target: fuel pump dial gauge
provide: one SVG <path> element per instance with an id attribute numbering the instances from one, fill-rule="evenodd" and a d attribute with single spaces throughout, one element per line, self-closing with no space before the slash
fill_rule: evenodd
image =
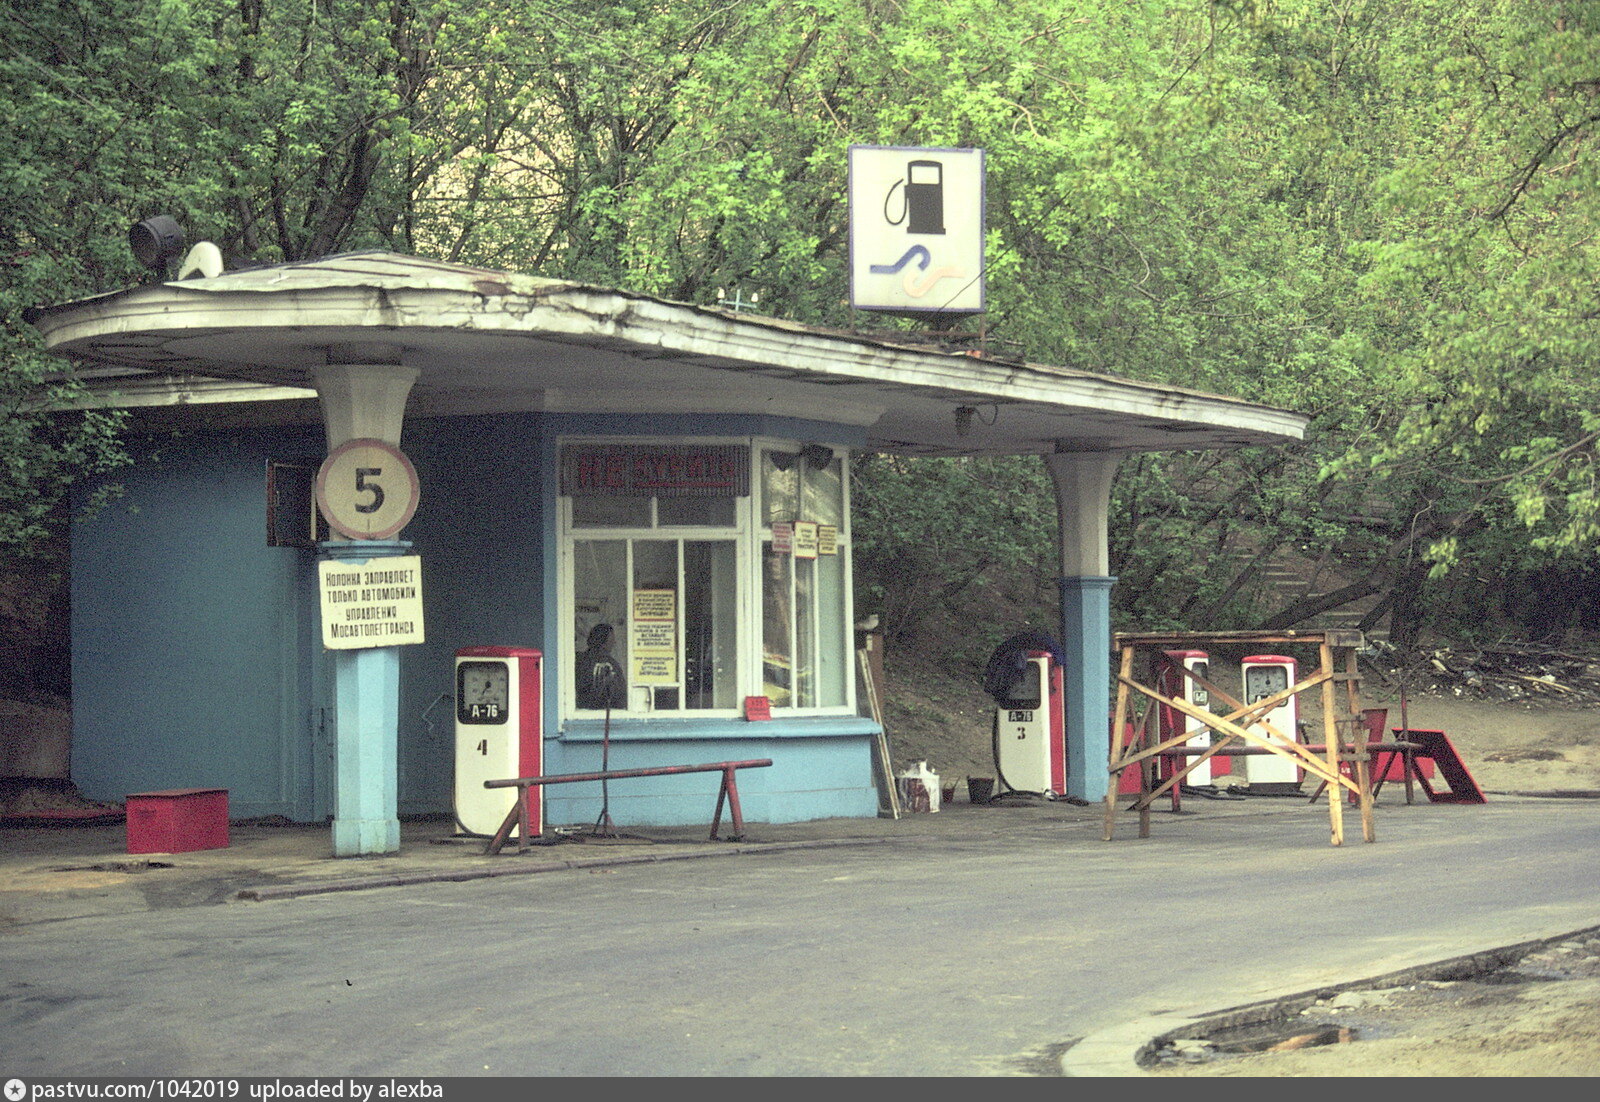
<path id="1" fill-rule="evenodd" d="M 1287 669 L 1277 666 L 1259 666 L 1245 670 L 1245 697 L 1247 703 L 1254 703 L 1288 689 Z"/>
<path id="2" fill-rule="evenodd" d="M 457 665 L 457 718 L 461 724 L 504 724 L 509 716 L 509 669 L 504 661 L 463 661 Z"/>

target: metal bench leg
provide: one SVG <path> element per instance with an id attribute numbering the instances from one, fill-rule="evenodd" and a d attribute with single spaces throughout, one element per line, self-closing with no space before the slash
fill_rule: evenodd
<path id="1" fill-rule="evenodd" d="M 487 845 L 485 851 L 488 856 L 498 855 L 507 842 L 514 825 L 520 829 L 518 853 L 526 853 L 529 847 L 530 821 L 528 802 L 528 797 L 531 785 L 518 785 L 516 801 Z"/>
<path id="2" fill-rule="evenodd" d="M 497 855 L 508 841 L 512 828 L 519 820 L 520 813 L 519 806 L 513 806 L 506 816 L 497 830 L 486 846 L 485 854 L 491 856 Z"/>
<path id="3" fill-rule="evenodd" d="M 529 797 L 531 786 L 524 785 L 519 787 L 519 795 L 517 801 L 520 834 L 518 850 L 519 854 L 526 853 L 530 846 L 530 828 Z"/>
<path id="4" fill-rule="evenodd" d="M 1375 801 L 1383 786 L 1387 774 L 1398 755 L 1398 751 L 1376 752 L 1371 759 L 1370 794 Z"/>
<path id="5" fill-rule="evenodd" d="M 729 809 L 733 832 L 728 841 L 742 841 L 744 837 L 744 830 L 741 810 L 736 786 L 735 769 L 725 767 L 710 834 L 710 840 L 714 841 L 719 840 L 719 829 L 725 800 Z"/>

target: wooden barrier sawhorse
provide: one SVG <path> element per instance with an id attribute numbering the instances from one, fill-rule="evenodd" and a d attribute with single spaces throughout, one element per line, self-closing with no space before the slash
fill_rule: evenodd
<path id="1" fill-rule="evenodd" d="M 1287 758 L 1305 773 L 1354 796 L 1359 806 L 1364 840 L 1374 841 L 1368 748 L 1356 732 L 1361 723 L 1357 653 L 1365 640 L 1358 630 L 1317 631 L 1116 634 L 1115 641 L 1120 653 L 1116 707 L 1112 724 L 1104 839 L 1112 840 L 1121 772 L 1132 767 L 1141 770 L 1141 792 L 1134 808 L 1140 812 L 1140 837 L 1149 837 L 1149 809 L 1154 800 L 1180 785 L 1195 767 L 1230 748 L 1251 753 L 1268 753 Z M 1319 669 L 1276 694 L 1245 704 L 1193 670 L 1182 670 L 1182 676 L 1210 692 L 1212 700 L 1224 702 L 1232 711 L 1223 716 L 1191 704 L 1182 681 L 1174 696 L 1137 680 L 1134 657 L 1143 650 L 1151 658 L 1158 650 L 1203 647 L 1209 644 L 1255 647 L 1281 644 L 1317 647 Z M 1297 732 L 1278 731 L 1263 718 L 1285 700 L 1314 688 L 1320 689 L 1324 742 L 1320 756 L 1298 741 Z M 1165 707 L 1199 722 L 1212 732 L 1213 743 L 1152 790 L 1150 780 L 1151 764 L 1186 743 L 1194 735 L 1189 729 L 1161 738 L 1157 714 Z M 1332 845 L 1343 844 L 1343 799 L 1328 799 Z M 1134 695 L 1148 698 L 1140 726 L 1129 743 L 1125 730 L 1133 727 Z M 1349 763 L 1351 777 L 1340 766 Z"/>
<path id="2" fill-rule="evenodd" d="M 519 789 L 514 805 L 486 848 L 486 855 L 497 855 L 508 840 L 513 827 L 519 829 L 519 854 L 529 848 L 530 826 L 528 806 L 528 792 L 530 788 L 564 783 L 593 782 L 635 777 L 672 775 L 703 772 L 722 772 L 722 779 L 710 831 L 710 841 L 720 840 L 718 832 L 725 802 L 729 811 L 733 832 L 728 841 L 743 841 L 744 827 L 735 778 L 736 771 L 743 768 L 769 767 L 773 764 L 771 758 L 681 766 L 665 766 L 484 781 L 485 788 L 502 788 L 515 787 Z"/>

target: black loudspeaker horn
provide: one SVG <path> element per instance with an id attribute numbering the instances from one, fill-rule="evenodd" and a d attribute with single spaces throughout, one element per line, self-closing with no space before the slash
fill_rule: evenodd
<path id="1" fill-rule="evenodd" d="M 185 242 L 184 230 L 174 218 L 162 215 L 143 220 L 131 227 L 128 234 L 130 249 L 142 265 L 153 270 L 161 270 L 182 252 Z"/>

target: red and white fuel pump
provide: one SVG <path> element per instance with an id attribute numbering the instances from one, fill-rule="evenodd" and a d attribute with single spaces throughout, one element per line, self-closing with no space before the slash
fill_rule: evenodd
<path id="1" fill-rule="evenodd" d="M 1275 655 L 1255 655 L 1241 659 L 1241 676 L 1244 704 L 1251 705 L 1285 691 L 1296 682 L 1296 662 L 1294 658 Z M 1241 759 L 1246 762 L 1245 773 L 1251 789 L 1263 786 L 1298 788 L 1304 773 L 1289 758 L 1275 754 L 1263 754 Z M 1290 695 L 1259 718 L 1290 739 L 1299 740 L 1296 696 Z"/>
<path id="2" fill-rule="evenodd" d="M 1156 689 L 1165 697 L 1182 700 L 1202 710 L 1209 709 L 1209 691 L 1186 675 L 1185 671 L 1209 679 L 1209 656 L 1207 652 L 1194 650 L 1163 651 L 1157 660 Z M 1190 736 L 1184 745 L 1203 750 L 1211 744 L 1209 730 L 1203 722 L 1167 704 L 1161 704 L 1159 712 L 1159 738 L 1163 742 L 1186 731 Z M 1213 757 L 1197 765 L 1187 776 L 1184 783 L 1191 786 L 1203 786 L 1211 784 L 1215 775 L 1228 772 L 1228 758 Z M 1173 775 L 1194 759 L 1163 765 L 1163 777 Z"/>
<path id="3" fill-rule="evenodd" d="M 995 721 L 995 762 L 1002 786 L 1012 791 L 1039 794 L 1052 798 L 1066 795 L 1066 756 L 1063 672 L 1047 650 L 1027 651 L 1026 660 L 1010 687 L 994 694 L 998 706 Z"/>
<path id="4" fill-rule="evenodd" d="M 454 811 L 458 829 L 466 834 L 493 836 L 515 805 L 518 788 L 485 789 L 483 782 L 541 775 L 542 769 L 542 656 L 539 650 L 498 646 L 476 646 L 459 649 L 455 657 L 456 742 L 455 755 Z M 542 789 L 537 786 L 528 789 L 530 834 L 542 834 Z"/>

